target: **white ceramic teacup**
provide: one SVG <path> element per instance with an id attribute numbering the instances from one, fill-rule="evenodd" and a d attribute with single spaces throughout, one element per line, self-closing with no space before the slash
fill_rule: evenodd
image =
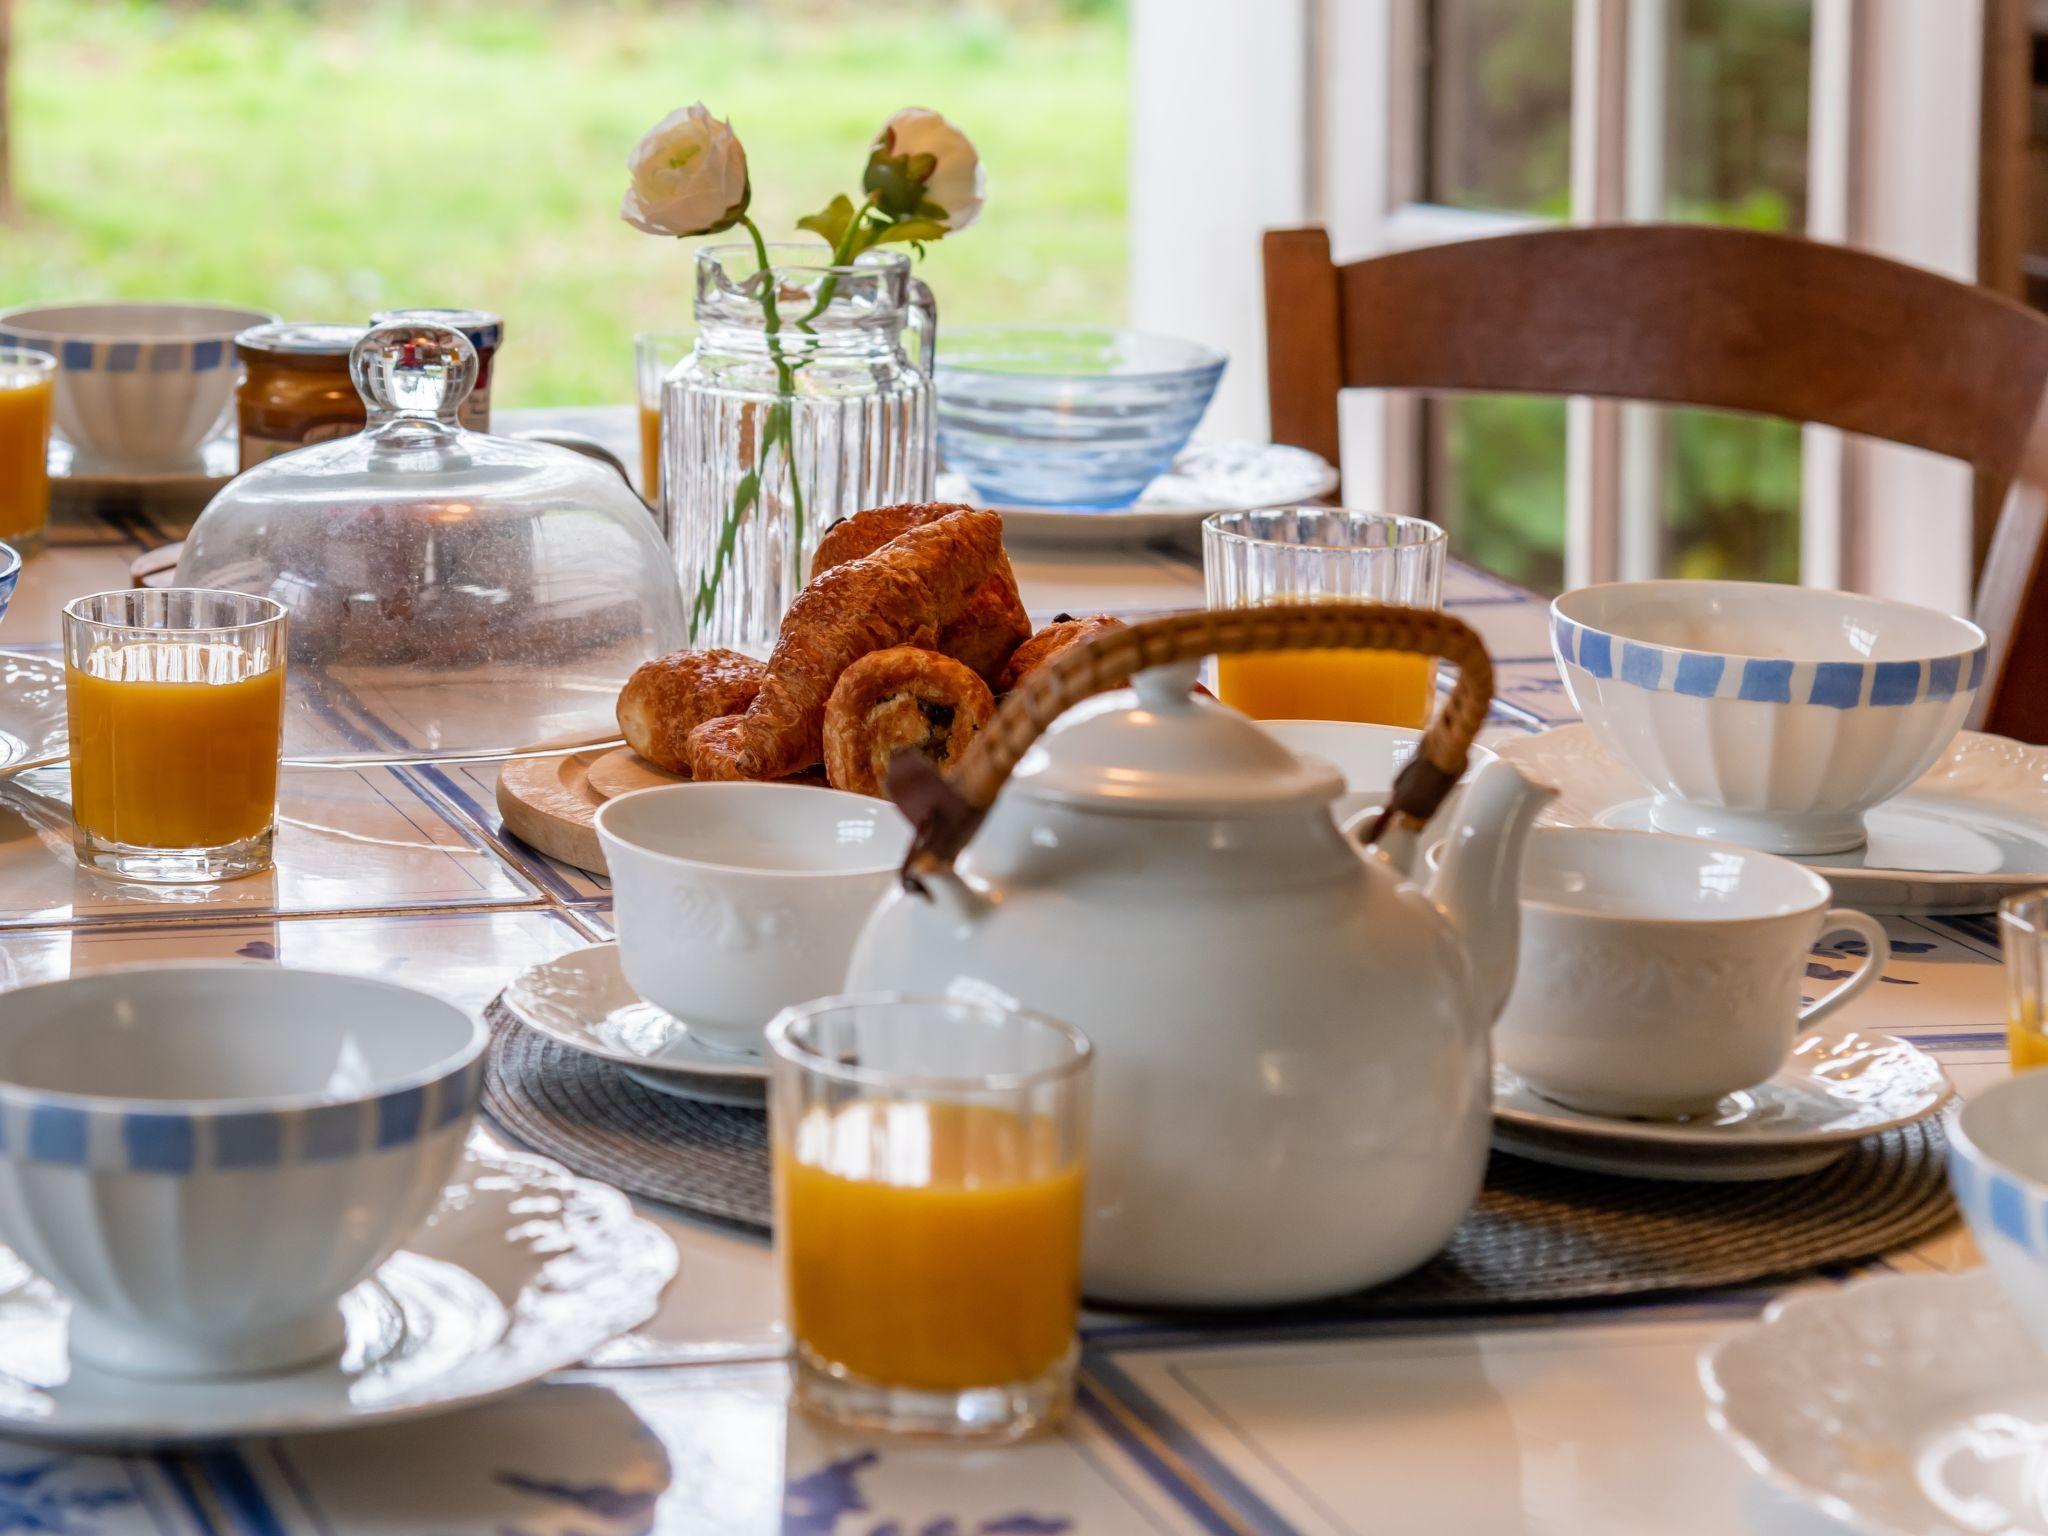
<path id="1" fill-rule="evenodd" d="M 903 861 L 911 831 L 894 807 L 884 801 L 819 787 L 742 781 L 663 786 L 618 797 L 602 806 L 594 819 L 611 877 L 621 965 L 629 985 L 644 998 L 684 1021 L 695 1036 L 732 1049 L 760 1049 L 767 1023 L 783 1008 L 842 991 L 855 938 Z"/>
<path id="2" fill-rule="evenodd" d="M 1520 960 L 1513 992 L 1495 1030 L 1495 1055 L 1547 1097 L 1591 1113 L 1668 1119 L 1706 1111 L 1723 1095 L 1755 1086 L 1780 1070 L 1799 1031 L 1838 1009 L 1881 976 L 1889 945 L 1881 924 L 1863 913 L 1829 906 L 1830 888 L 1817 874 L 1789 860 L 1728 844 L 1648 832 L 1546 827 L 1531 834 L 1522 879 Z M 1801 1003 L 1811 949 L 1824 935 L 1847 931 L 1862 937 L 1867 952 L 1850 977 L 1810 1004 Z"/>

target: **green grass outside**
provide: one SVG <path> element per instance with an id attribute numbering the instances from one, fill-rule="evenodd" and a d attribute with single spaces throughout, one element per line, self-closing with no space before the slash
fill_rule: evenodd
<path id="1" fill-rule="evenodd" d="M 694 244 L 642 235 L 617 219 L 627 153 L 665 112 L 699 98 L 735 124 L 750 154 L 756 217 L 772 239 L 839 191 L 856 192 L 868 142 L 891 110 L 916 103 L 945 112 L 975 139 L 989 172 L 989 206 L 975 228 L 932 248 L 922 272 L 937 290 L 944 325 L 996 320 L 1120 320 L 1124 311 L 1127 82 L 1123 25 L 1112 16 L 980 12 L 863 0 L 817 9 L 599 3 L 247 3 L 193 8 L 132 0 L 19 0 L 14 77 L 20 222 L 0 228 L 0 305 L 78 298 L 200 298 L 252 304 L 295 318 L 362 320 L 373 309 L 408 304 L 471 305 L 501 310 L 509 326 L 497 401 L 511 406 L 627 399 L 632 333 L 688 325 Z"/>

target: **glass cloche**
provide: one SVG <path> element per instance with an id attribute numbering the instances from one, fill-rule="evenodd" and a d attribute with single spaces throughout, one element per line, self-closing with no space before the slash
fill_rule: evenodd
<path id="1" fill-rule="evenodd" d="M 614 735 L 615 694 L 637 664 L 687 643 L 680 590 L 654 518 L 613 468 L 565 448 L 464 430 L 456 416 L 476 377 L 477 353 L 460 332 L 431 322 L 395 321 L 372 328 L 352 351 L 352 377 L 369 410 L 364 431 L 271 458 L 233 480 L 211 500 L 188 536 L 175 581 L 270 596 L 290 610 L 285 755 L 300 762 L 393 763 L 496 756 Z"/>

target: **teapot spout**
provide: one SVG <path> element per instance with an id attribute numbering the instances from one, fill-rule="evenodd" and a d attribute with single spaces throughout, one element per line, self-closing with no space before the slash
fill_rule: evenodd
<path id="1" fill-rule="evenodd" d="M 1528 834 L 1536 815 L 1556 794 L 1553 788 L 1528 780 L 1511 764 L 1497 759 L 1478 768 L 1466 785 L 1442 849 L 1441 862 L 1427 886 L 1428 894 L 1453 924 L 1468 954 L 1486 1019 L 1498 1017 L 1511 991 L 1517 963 L 1520 922 L 1519 889 Z"/>

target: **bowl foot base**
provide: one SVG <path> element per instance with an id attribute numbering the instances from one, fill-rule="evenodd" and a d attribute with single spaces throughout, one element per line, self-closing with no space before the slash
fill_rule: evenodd
<path id="1" fill-rule="evenodd" d="M 1739 844 L 1760 851 L 1784 855 L 1840 854 L 1863 846 L 1867 840 L 1861 813 L 1792 816 L 1739 811 L 1691 802 L 1659 794 L 1650 805 L 1650 820 L 1657 830 Z"/>
<path id="2" fill-rule="evenodd" d="M 281 1371 L 339 1354 L 345 1341 L 345 1324 L 339 1303 L 329 1302 L 317 1313 L 231 1337 L 203 1337 L 170 1321 L 154 1327 L 73 1307 L 69 1330 L 71 1358 L 109 1373 L 140 1378 L 185 1379 L 255 1375 Z"/>

